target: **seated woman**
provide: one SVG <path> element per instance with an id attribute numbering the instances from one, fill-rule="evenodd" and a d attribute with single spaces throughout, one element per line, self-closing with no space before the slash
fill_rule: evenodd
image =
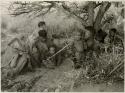
<path id="1" fill-rule="evenodd" d="M 11 46 L 13 50 L 13 51 L 15 54 L 13 58 L 12 59 L 11 61 L 10 59 L 9 66 L 11 69 L 10 71 L 12 75 L 17 74 L 20 72 L 21 72 L 21 69 L 22 71 L 24 67 L 28 61 L 29 58 L 28 51 L 29 53 L 28 49 L 28 45 L 26 41 L 27 41 L 26 38 L 26 36 L 25 35 L 21 35 L 21 37 L 12 39 L 8 44 L 8 46 Z M 31 67 L 31 64 L 27 63 L 29 64 L 27 65 Z"/>

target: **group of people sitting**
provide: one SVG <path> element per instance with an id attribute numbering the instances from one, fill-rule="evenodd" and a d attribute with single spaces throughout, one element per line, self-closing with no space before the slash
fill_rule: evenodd
<path id="1" fill-rule="evenodd" d="M 47 32 L 46 30 L 46 26 L 45 22 L 40 22 L 38 25 L 38 26 L 40 29 L 38 32 L 38 36 L 33 40 L 31 50 L 33 54 L 34 58 L 34 59 L 36 62 L 36 66 L 40 66 L 41 65 L 46 66 L 50 68 L 52 67 L 52 68 L 60 64 L 57 64 L 62 62 L 60 62 L 61 60 L 61 54 L 59 54 L 51 58 L 50 57 L 54 55 L 58 50 L 59 52 L 60 47 L 54 43 L 54 39 L 57 39 L 54 37 L 53 36 L 56 36 L 54 35 L 51 37 L 53 38 L 48 38 Z"/>
<path id="2" fill-rule="evenodd" d="M 46 28 L 46 23 L 43 21 L 42 21 L 38 23 L 38 26 L 39 30 L 34 35 L 34 33 L 28 37 L 24 34 L 21 35 L 21 37 L 17 37 L 11 40 L 8 44 L 12 49 L 14 53 L 14 56 L 10 61 L 8 65 L 11 69 L 12 70 L 10 70 L 12 74 L 17 74 L 21 72 L 21 71 L 25 69 L 24 67 L 31 69 L 36 68 L 34 67 L 39 67 L 43 66 L 49 68 L 55 68 L 55 67 L 60 65 L 63 60 L 61 59 L 64 57 L 62 53 L 64 53 L 65 52 L 61 52 L 55 55 L 54 54 L 59 51 L 62 47 L 62 46 L 60 47 L 57 43 L 59 42 L 56 35 L 53 35 L 52 38 L 48 38 Z"/>
<path id="3" fill-rule="evenodd" d="M 93 38 L 94 38 L 92 33 L 91 33 L 93 29 L 89 29 L 92 27 L 86 28 L 87 30 L 85 31 L 81 30 L 75 31 L 75 34 L 73 38 L 73 42 L 70 42 L 69 47 L 66 47 L 64 50 L 63 47 L 65 47 L 65 43 L 64 45 L 60 45 L 59 39 L 58 36 L 54 35 L 52 35 L 52 38 L 48 38 L 48 35 L 46 27 L 46 23 L 43 21 L 42 21 L 38 23 L 38 27 L 39 29 L 36 36 L 35 35 L 31 35 L 31 37 L 27 37 L 24 35 L 23 35 L 19 38 L 15 38 L 8 43 L 8 45 L 12 47 L 15 53 L 15 54 L 11 61 L 10 59 L 9 65 L 11 69 L 12 72 L 17 74 L 23 70 L 24 68 L 24 67 L 32 69 L 32 68 L 39 67 L 43 66 L 49 68 L 55 68 L 55 67 L 60 65 L 66 57 L 66 54 L 72 55 L 72 59 L 74 63 L 74 67 L 77 68 L 81 67 L 82 66 L 88 50 L 96 50 L 96 52 L 98 48 Z M 105 35 L 99 37 L 98 41 L 103 42 Z M 68 48 L 72 49 L 71 50 L 70 52 L 68 51 L 64 51 Z M 16 41 L 18 42 L 18 45 L 14 45 L 15 40 Z M 97 33 L 100 35 L 102 35 L 101 31 Z M 93 47 L 96 46 L 95 48 Z"/>

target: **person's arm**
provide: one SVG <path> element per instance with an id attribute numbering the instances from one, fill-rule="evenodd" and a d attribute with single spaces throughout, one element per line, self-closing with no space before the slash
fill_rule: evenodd
<path id="1" fill-rule="evenodd" d="M 15 38 L 11 40 L 8 44 L 9 47 L 13 42 L 17 41 L 21 47 L 22 45 L 21 41 L 17 38 Z"/>
<path id="2" fill-rule="evenodd" d="M 18 39 L 16 38 L 12 39 L 8 44 L 8 46 L 9 46 Z"/>
<path id="3" fill-rule="evenodd" d="M 36 50 L 37 48 L 37 41 L 36 40 L 32 43 L 31 48 L 32 53 L 33 52 L 35 48 Z"/>

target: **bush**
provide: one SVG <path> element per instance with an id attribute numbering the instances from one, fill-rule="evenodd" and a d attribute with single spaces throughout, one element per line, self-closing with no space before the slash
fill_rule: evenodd
<path id="1" fill-rule="evenodd" d="M 95 58 L 95 56 L 93 60 L 95 60 L 92 64 L 92 62 L 89 64 L 87 65 L 89 66 L 88 75 L 92 80 L 95 80 L 93 81 L 97 83 L 98 82 L 104 81 L 103 82 L 106 80 L 106 81 L 110 79 L 115 80 L 116 76 L 118 78 L 124 79 L 120 76 L 124 74 L 124 65 L 123 67 L 124 61 L 124 56 L 123 52 L 119 52 L 124 50 L 122 49 L 124 48 L 114 46 L 113 48 L 112 46 L 112 51 L 111 53 L 107 53 L 105 52 L 100 55 L 99 58 Z M 89 62 L 92 60 L 88 60 Z"/>

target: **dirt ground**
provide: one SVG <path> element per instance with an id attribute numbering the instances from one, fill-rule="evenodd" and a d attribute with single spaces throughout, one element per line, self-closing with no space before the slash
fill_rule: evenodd
<path id="1" fill-rule="evenodd" d="M 35 71 L 24 73 L 20 75 L 19 75 L 14 79 L 10 82 L 10 86 L 12 82 L 18 82 L 17 84 L 13 84 L 13 86 L 12 87 L 7 89 L 8 88 L 1 90 L 4 91 L 9 91 L 14 92 L 18 91 L 27 92 L 27 91 L 34 92 L 70 92 L 101 92 L 105 91 L 103 92 L 123 92 L 124 90 L 124 83 L 120 82 L 114 83 L 113 84 L 109 82 L 108 83 L 98 84 L 94 84 L 91 82 L 87 82 L 87 79 L 82 79 L 84 80 L 84 84 L 83 82 L 82 84 L 79 78 L 81 72 L 85 73 L 85 71 L 83 71 L 83 69 L 74 70 L 73 68 L 73 64 L 71 60 L 69 59 L 67 59 L 58 67 L 54 69 L 40 68 L 35 69 Z M 26 86 L 26 82 L 30 82 L 28 86 L 31 86 L 29 87 L 25 87 L 19 86 L 19 84 L 23 83 L 24 81 Z M 32 81 L 32 80 L 37 77 L 39 77 L 34 81 Z M 21 83 L 19 83 L 20 81 Z"/>

